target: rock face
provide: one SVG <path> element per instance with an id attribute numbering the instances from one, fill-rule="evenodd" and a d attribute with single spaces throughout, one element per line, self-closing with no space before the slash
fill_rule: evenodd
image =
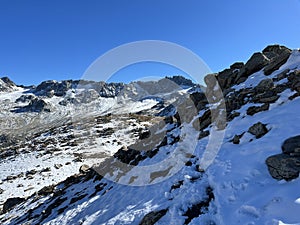
<path id="1" fill-rule="evenodd" d="M 249 75 L 250 75 L 260 70 L 268 64 L 269 60 L 263 53 L 257 52 L 258 53 L 254 53 L 241 70 L 237 76 L 236 81 L 237 84 L 241 83 L 247 79 Z"/>
<path id="2" fill-rule="evenodd" d="M 50 97 L 55 96 L 61 97 L 66 95 L 67 92 L 72 89 L 83 89 L 89 91 L 93 90 L 98 93 L 101 97 L 114 97 L 119 94 L 122 89 L 123 89 L 124 85 L 123 83 L 114 83 L 96 82 L 92 81 L 76 80 L 66 80 L 58 82 L 53 80 L 51 81 L 47 81 L 43 82 L 35 88 L 33 92 L 37 95 Z"/>
<path id="3" fill-rule="evenodd" d="M 264 73 L 265 75 L 269 75 L 280 68 L 288 59 L 291 53 L 291 50 L 283 46 L 277 45 L 269 45 L 271 46 L 267 46 L 262 52 L 270 61 L 265 67 L 264 69 Z"/>
<path id="4" fill-rule="evenodd" d="M 42 99 L 38 98 L 34 97 L 27 106 L 24 106 L 19 108 L 15 110 L 12 111 L 15 112 L 20 113 L 29 112 L 34 112 L 38 113 L 43 112 L 50 112 L 50 106 Z"/>
<path id="5" fill-rule="evenodd" d="M 55 96 L 64 96 L 69 89 L 71 88 L 75 88 L 76 82 L 74 82 L 71 80 L 67 80 L 59 82 L 52 80 L 50 81 L 45 81 L 38 85 L 34 91 L 35 94 L 38 95 L 46 96 L 50 97 Z"/>
<path id="6" fill-rule="evenodd" d="M 280 180 L 284 179 L 288 181 L 296 178 L 299 176 L 300 168 L 300 135 L 286 139 L 283 143 L 282 146 L 282 154 L 279 154 L 268 157 L 266 161 L 267 166 L 270 173 L 273 178 L 276 179 Z"/>

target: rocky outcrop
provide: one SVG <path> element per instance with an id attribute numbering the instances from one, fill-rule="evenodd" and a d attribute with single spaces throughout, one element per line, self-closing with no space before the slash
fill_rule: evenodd
<path id="1" fill-rule="evenodd" d="M 291 89 L 297 91 L 299 94 L 300 92 L 300 70 L 296 70 L 292 72 L 291 72 L 288 77 L 289 78 L 287 78 L 290 84 Z"/>
<path id="2" fill-rule="evenodd" d="M 65 95 L 68 90 L 72 88 L 76 88 L 78 82 L 74 82 L 71 80 L 67 80 L 59 82 L 58 82 L 54 80 L 49 80 L 51 81 L 45 81 L 43 82 L 35 88 L 34 92 L 36 95 L 47 96 L 47 97 L 58 96 L 60 97 Z"/>
<path id="3" fill-rule="evenodd" d="M 16 89 L 17 88 L 16 84 L 7 77 L 4 77 L 0 78 L 0 92 L 10 92 Z"/>
<path id="4" fill-rule="evenodd" d="M 66 80 L 58 82 L 59 81 L 50 80 L 52 81 L 47 81 L 43 82 L 34 89 L 33 92 L 37 95 L 50 97 L 55 96 L 61 97 L 66 95 L 69 90 L 74 89 L 72 90 L 78 89 L 78 90 L 82 89 L 88 92 L 92 91 L 92 90 L 102 97 L 114 97 L 118 95 L 124 87 L 124 83 L 110 83 L 90 81 L 78 80 Z M 85 98 L 85 102 L 89 102 L 93 100 L 93 99 L 89 100 Z"/>
<path id="5" fill-rule="evenodd" d="M 251 115 L 251 116 L 259 112 L 263 111 L 267 111 L 269 109 L 269 105 L 270 104 L 266 103 L 261 106 L 252 106 L 248 108 L 246 113 L 248 114 L 246 115 Z"/>
<path id="6" fill-rule="evenodd" d="M 270 59 L 271 59 L 270 63 L 264 68 L 264 73 L 265 75 L 269 75 L 280 68 L 288 59 L 290 57 L 291 51 L 291 50 L 283 46 L 277 45 L 267 46 L 263 51 L 263 55 L 264 54 Z"/>
<path id="7" fill-rule="evenodd" d="M 252 74 L 259 71 L 259 70 L 264 69 L 265 75 L 269 75 L 273 72 L 279 69 L 288 59 L 291 54 L 291 50 L 283 46 L 277 45 L 270 45 L 265 48 L 262 52 L 257 52 L 252 55 L 245 65 L 239 62 L 232 65 L 229 68 L 217 73 L 207 75 L 204 80 L 206 84 L 209 89 L 214 88 L 217 80 L 222 90 L 230 89 L 233 85 L 242 83 Z"/>
<path id="8" fill-rule="evenodd" d="M 173 76 L 171 77 L 165 77 L 169 80 L 175 83 L 180 86 L 188 87 L 192 87 L 196 85 L 197 84 L 194 84 L 191 80 L 186 78 L 182 76 Z"/>
<path id="9" fill-rule="evenodd" d="M 269 62 L 270 61 L 263 53 L 257 52 L 250 57 L 250 58 L 245 65 L 240 71 L 235 80 L 236 83 L 238 84 L 244 82 L 249 76 L 250 75 L 260 70 L 266 66 Z"/>
<path id="10" fill-rule="evenodd" d="M 274 179 L 281 180 L 283 179 L 289 181 L 293 179 L 298 178 L 300 170 L 300 135 L 286 139 L 283 143 L 282 146 L 282 154 L 279 154 L 271 156 L 266 159 L 266 163 L 268 167 L 268 169 L 271 175 Z"/>
<path id="11" fill-rule="evenodd" d="M 37 97 L 34 97 L 27 106 L 20 107 L 14 110 L 12 110 L 12 112 L 21 113 L 30 112 L 34 112 L 38 113 L 43 112 L 50 112 L 51 110 L 49 104 L 44 101 L 44 100 Z"/>
<path id="12" fill-rule="evenodd" d="M 29 95 L 22 95 L 18 98 L 17 98 L 15 102 L 18 103 L 24 103 L 32 101 L 35 97 L 35 96 L 31 94 Z"/>

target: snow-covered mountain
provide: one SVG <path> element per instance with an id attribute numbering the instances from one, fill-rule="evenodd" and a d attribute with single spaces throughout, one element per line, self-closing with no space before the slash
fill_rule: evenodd
<path id="1" fill-rule="evenodd" d="M 86 81 L 46 81 L 35 87 L 17 86 L 7 78 L 0 79 L 0 170 L 0 204 L 2 208 L 0 224 L 173 224 L 177 225 L 184 224 L 300 224 L 300 178 L 300 129 L 298 111 L 300 107 L 300 50 L 291 50 L 283 46 L 273 45 L 252 55 L 246 63 L 235 63 L 223 71 L 205 76 L 206 88 L 179 76 L 165 78 L 158 81 L 134 82 L 129 84 Z"/>

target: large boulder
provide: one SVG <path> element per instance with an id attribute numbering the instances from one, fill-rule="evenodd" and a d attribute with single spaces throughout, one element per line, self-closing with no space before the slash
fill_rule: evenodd
<path id="1" fill-rule="evenodd" d="M 248 129 L 248 132 L 254 135 L 256 135 L 254 136 L 258 139 L 265 135 L 267 132 L 268 134 L 268 130 L 265 124 L 263 124 L 260 122 L 259 122 L 255 124 Z"/>
<path id="2" fill-rule="evenodd" d="M 272 60 L 273 59 L 277 57 L 286 53 L 291 53 L 291 49 L 287 48 L 287 47 L 276 44 L 274 45 L 270 45 L 265 48 L 262 52 L 265 56 Z"/>
<path id="3" fill-rule="evenodd" d="M 283 179 L 288 181 L 296 178 L 299 176 L 300 168 L 300 135 L 296 135 L 298 136 L 291 137 L 285 140 L 282 145 L 282 152 L 284 153 L 271 156 L 266 159 L 266 163 L 268 167 L 268 169 L 271 175 L 274 179 L 281 180 Z"/>
<path id="4" fill-rule="evenodd" d="M 282 146 L 282 150 L 284 154 L 295 155 L 300 156 L 300 135 L 286 139 L 283 143 Z"/>
<path id="5" fill-rule="evenodd" d="M 279 155 L 274 155 L 267 158 L 266 163 L 268 167 L 269 172 L 274 179 L 281 180 L 283 179 L 289 181 L 298 177 L 299 176 L 300 166 L 300 157 L 296 157 L 290 156 L 286 154 L 277 154 Z"/>
<path id="6" fill-rule="evenodd" d="M 257 52 L 252 55 L 243 68 L 242 68 L 237 76 L 236 80 L 235 80 L 237 84 L 244 82 L 248 77 L 250 75 L 260 70 L 268 64 L 270 60 L 262 53 L 258 52 Z"/>
<path id="7" fill-rule="evenodd" d="M 264 55 L 265 55 L 271 60 L 269 64 L 264 68 L 264 73 L 265 75 L 269 75 L 280 68 L 288 59 L 289 58 L 292 51 L 284 46 L 276 45 L 271 45 L 269 46 L 268 46 L 262 51 Z"/>

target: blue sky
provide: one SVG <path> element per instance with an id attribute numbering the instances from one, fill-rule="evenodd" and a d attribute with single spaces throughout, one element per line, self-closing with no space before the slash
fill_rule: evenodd
<path id="1" fill-rule="evenodd" d="M 42 0 L 0 0 L 0 76 L 8 76 L 18 84 L 37 84 L 43 80 L 54 79 L 58 80 L 81 78 L 84 72 L 93 61 L 109 50 L 125 43 L 142 40 L 161 40 L 173 42 L 183 46 L 191 50 L 201 57 L 214 72 L 220 71 L 236 61 L 246 61 L 254 51 L 260 51 L 269 44 L 277 43 L 285 45 L 291 48 L 300 48 L 300 0 L 243 0 L 239 1 L 233 0 L 190 0 L 186 1 L 170 0 L 126 0 L 88 0 L 84 1 L 72 0 Z M 169 66 L 148 65 L 128 68 L 114 80 L 121 80 L 134 79 L 139 76 L 171 75 L 181 72 Z"/>

